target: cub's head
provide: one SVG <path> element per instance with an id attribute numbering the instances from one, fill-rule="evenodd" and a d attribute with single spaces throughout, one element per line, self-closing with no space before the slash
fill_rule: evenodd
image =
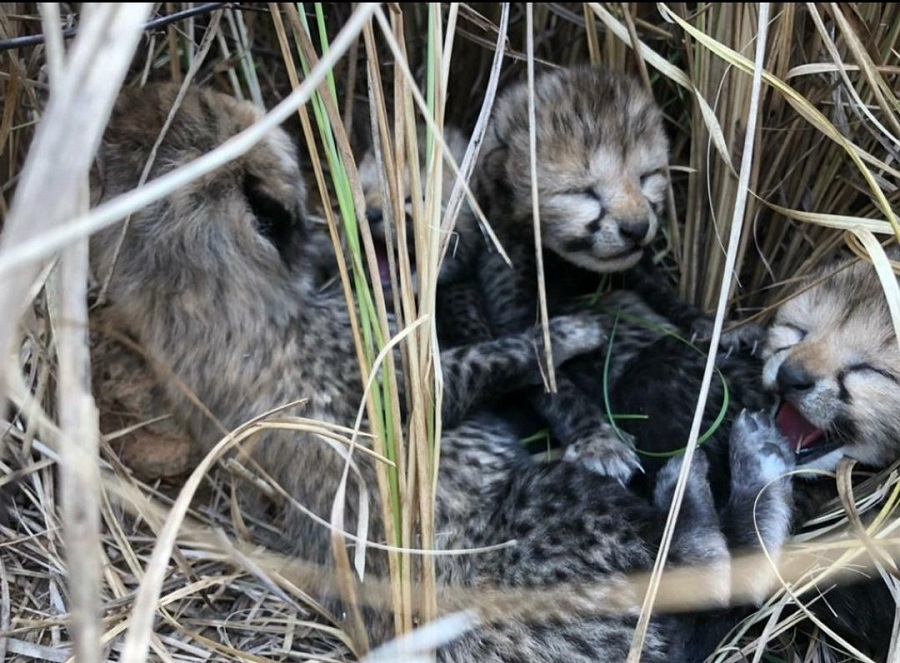
<path id="1" fill-rule="evenodd" d="M 294 147 L 286 133 L 276 129 L 245 154 L 138 211 L 132 217 L 118 252 L 123 226 L 117 224 L 96 234 L 91 241 L 92 264 L 99 279 L 105 279 L 115 265 L 110 285 L 110 299 L 140 311 L 169 301 L 201 314 L 207 301 L 210 307 L 228 302 L 249 302 L 262 307 L 296 292 L 304 280 L 304 244 L 307 234 L 304 190 Z M 135 188 L 177 96 L 178 85 L 159 84 L 124 90 L 115 107 L 99 151 L 92 187 L 93 202 L 104 201 Z M 158 149 L 149 181 L 204 155 L 258 120 L 263 113 L 253 105 L 210 90 L 190 88 Z"/>
<path id="2" fill-rule="evenodd" d="M 782 396 L 783 404 L 778 415 L 779 425 L 796 448 L 799 463 L 812 468 L 833 470 L 843 455 L 875 467 L 884 466 L 900 457 L 900 350 L 884 294 L 874 268 L 868 262 L 858 261 L 829 267 L 809 280 L 810 287 L 782 305 L 769 328 L 764 354 L 765 361 L 763 377 L 764 386 Z"/>
<path id="3" fill-rule="evenodd" d="M 360 161 L 358 168 L 361 185 L 365 199 L 368 218 L 371 224 L 380 222 L 383 218 L 384 203 L 382 197 L 381 179 L 374 149 L 369 148 Z M 468 143 L 468 137 L 459 129 L 452 126 L 446 126 L 443 133 L 444 149 L 450 153 L 457 165 L 462 162 Z M 429 164 L 426 157 L 426 138 L 424 130 L 419 130 L 417 138 L 419 175 L 423 194 L 429 178 Z M 442 170 L 441 193 L 442 203 L 446 203 L 456 181 L 456 175 L 445 162 Z M 410 214 L 410 176 L 407 162 L 404 172 L 403 189 L 399 193 L 405 199 L 407 216 Z"/>
<path id="4" fill-rule="evenodd" d="M 390 277 L 387 253 L 386 234 L 395 231 L 391 223 L 386 223 L 391 209 L 386 209 L 382 194 L 382 179 L 374 151 L 370 148 L 359 162 L 359 177 L 366 204 L 366 213 L 379 263 L 381 282 L 387 296 L 390 292 Z M 468 205 L 463 204 L 457 221 L 456 228 L 440 276 L 442 280 L 454 278 L 461 267 L 462 261 L 454 258 L 460 251 L 467 255 L 476 250 L 482 239 Z M 407 245 L 411 260 L 415 260 L 414 236 L 409 166 L 408 162 L 398 194 L 403 198 L 406 229 Z M 443 133 L 444 149 L 448 151 L 457 165 L 462 162 L 469 140 L 461 130 L 452 126 L 446 126 Z M 419 149 L 418 162 L 420 181 L 424 196 L 430 177 L 430 164 L 426 157 L 426 140 L 424 130 L 419 130 L 417 144 Z M 458 178 L 450 166 L 443 164 L 440 196 L 442 211 L 449 199 Z M 416 287 L 416 275 L 414 271 L 412 287 Z M 393 243 L 396 252 L 396 238 Z"/>
<path id="5" fill-rule="evenodd" d="M 544 73 L 535 82 L 537 187 L 543 244 L 564 258 L 594 272 L 620 271 L 638 263 L 644 247 L 655 237 L 667 185 L 668 143 L 663 129 L 661 112 L 640 81 L 624 75 L 587 65 Z M 487 131 L 478 179 L 480 203 L 489 208 L 491 220 L 523 235 L 532 232 L 532 204 L 529 141 L 528 87 L 524 82 L 508 88 L 498 97 L 491 127 Z"/>

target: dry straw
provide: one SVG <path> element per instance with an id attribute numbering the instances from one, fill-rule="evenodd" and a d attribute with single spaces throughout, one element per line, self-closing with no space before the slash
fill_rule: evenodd
<path id="1" fill-rule="evenodd" d="M 0 518 L 0 659 L 66 661 L 345 660 L 366 655 L 362 610 L 340 624 L 318 601 L 326 593 L 393 612 L 399 632 L 411 631 L 417 619 L 439 618 L 425 630 L 371 653 L 369 661 L 428 660 L 428 643 L 502 616 L 578 610 L 602 600 L 612 608 L 655 608 L 686 609 L 711 598 L 685 590 L 699 582 L 657 571 L 623 586 L 560 588 L 549 592 L 437 591 L 428 549 L 433 545 L 432 504 L 439 465 L 442 376 L 435 343 L 436 273 L 442 257 L 453 248 L 453 229 L 498 90 L 535 70 L 591 60 L 635 72 L 651 88 L 666 113 L 672 145 L 670 216 L 653 255 L 684 297 L 716 312 L 716 335 L 726 318 L 751 316 L 762 322 L 801 278 L 844 247 L 874 262 L 899 331 L 900 291 L 880 242 L 898 237 L 900 122 L 898 43 L 900 8 L 891 4 L 540 4 L 180 5 L 84 5 L 76 16 L 56 4 L 3 3 L 1 11 L 0 47 L 0 160 L 2 232 L 0 239 L 0 343 L 10 350 L 0 368 L 10 403 L 0 461 L 0 495 L 15 494 L 10 523 Z M 185 482 L 140 482 L 110 448 L 122 430 L 99 435 L 85 376 L 88 367 L 85 238 L 245 152 L 271 128 L 298 114 L 311 159 L 309 183 L 338 252 L 339 275 L 353 320 L 362 372 L 371 383 L 379 361 L 396 361 L 384 348 L 395 342 L 411 402 L 400 404 L 394 384 L 370 389 L 360 408 L 372 423 L 372 449 L 360 444 L 359 431 L 269 413 L 225 437 Z M 378 482 L 361 508 L 385 508 L 391 576 L 358 583 L 367 531 L 343 532 L 340 508 L 329 523 L 342 564 L 332 574 L 248 546 L 240 537 L 250 526 L 264 532 L 268 524 L 243 521 L 229 494 L 232 474 L 251 479 L 276 498 L 279 489 L 246 460 L 217 461 L 225 449 L 267 426 L 291 427 L 327 438 L 347 459 L 348 474 L 361 453 L 378 457 Z M 84 191 L 91 159 L 118 88 L 152 80 L 205 84 L 269 106 L 264 120 L 193 163 L 87 212 Z M 826 630 L 802 605 L 829 599 L 815 588 L 871 570 L 894 587 L 892 547 L 896 522 L 891 515 L 899 487 L 895 468 L 854 486 L 847 464 L 838 471 L 841 498 L 832 519 L 856 532 L 852 540 L 825 521 L 794 541 L 779 563 L 763 555 L 734 565 L 752 575 L 777 571 L 776 592 L 718 652 L 715 660 L 761 660 L 810 624 Z M 353 280 L 351 272 L 378 283 L 378 271 L 356 170 L 360 131 L 373 137 L 385 207 L 398 247 L 391 308 L 380 290 Z M 475 128 L 463 162 L 455 163 L 440 139 L 447 124 Z M 809 660 L 834 660 L 840 645 L 854 661 L 867 659 L 833 634 L 829 641 L 812 637 Z M 459 176 L 449 203 L 442 210 L 440 191 L 445 169 Z M 420 288 L 413 294 L 409 246 L 413 246 Z M 413 232 L 405 236 L 407 170 Z M 858 516 L 856 506 L 880 510 L 874 522 Z M 391 341 L 387 315 L 400 320 L 401 333 Z M 643 631 L 638 630 L 631 660 L 637 660 Z M 417 167 L 420 152 L 431 156 L 422 172 Z M 402 409 L 413 414 L 401 427 Z"/>

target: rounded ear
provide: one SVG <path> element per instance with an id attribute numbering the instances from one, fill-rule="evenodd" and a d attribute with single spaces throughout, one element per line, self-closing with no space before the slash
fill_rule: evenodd
<path id="1" fill-rule="evenodd" d="M 504 171 L 506 163 L 508 162 L 508 147 L 505 143 L 499 142 L 481 155 L 481 159 L 483 164 L 484 172 L 488 181 L 492 181 L 505 175 Z"/>

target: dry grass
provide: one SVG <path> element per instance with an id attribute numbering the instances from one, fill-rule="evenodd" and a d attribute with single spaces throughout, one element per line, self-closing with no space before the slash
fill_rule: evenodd
<path id="1" fill-rule="evenodd" d="M 87 215 L 82 194 L 91 154 L 122 76 L 128 86 L 156 79 L 208 85 L 273 108 L 267 123 L 285 121 L 310 147 L 309 184 L 324 197 L 318 209 L 338 247 L 341 235 L 364 240 L 338 255 L 347 302 L 356 301 L 359 360 L 368 376 L 388 339 L 384 295 L 348 275 L 377 274 L 353 157 L 373 135 L 385 169 L 384 193 L 396 219 L 404 216 L 399 172 L 419 158 L 417 126 L 454 124 L 481 134 L 496 90 L 532 69 L 591 60 L 636 72 L 664 107 L 673 144 L 669 224 L 654 249 L 683 296 L 719 313 L 763 320 L 797 279 L 823 263 L 843 244 L 874 259 L 900 329 L 900 293 L 878 241 L 899 237 L 900 133 L 900 9 L 890 4 L 772 4 L 761 61 L 753 63 L 762 24 L 759 4 L 660 5 L 625 3 L 506 5 L 307 5 L 184 5 L 168 2 L 136 43 L 142 14 L 85 6 L 73 15 L 66 6 L 0 3 L 0 49 L 0 78 L 0 219 L 0 300 L 7 315 L 0 325 L 0 343 L 16 351 L 0 368 L 11 400 L 0 457 L 0 493 L 15 495 L 9 521 L 0 525 L 0 660 L 141 660 L 147 651 L 153 660 L 347 660 L 366 651 L 357 627 L 334 628 L 311 596 L 318 591 L 348 592 L 348 567 L 334 579 L 248 548 L 241 542 L 248 525 L 234 509 L 232 478 L 250 476 L 254 470 L 209 456 L 188 481 L 140 482 L 110 448 L 111 435 L 97 437 L 88 399 L 75 388 L 87 365 L 84 325 L 84 237 L 252 145 L 263 127 L 183 172 Z M 474 152 L 458 164 L 442 161 L 440 143 L 430 137 L 427 148 L 436 154 L 426 182 L 412 169 L 411 187 L 420 295 L 411 295 L 409 256 L 400 251 L 394 313 L 406 329 L 401 360 L 416 417 L 403 429 L 394 385 L 371 389 L 365 404 L 381 466 L 376 491 L 387 510 L 392 576 L 379 594 L 358 597 L 393 610 L 399 630 L 410 630 L 415 617 L 478 604 L 481 618 L 534 606 L 527 596 L 444 596 L 438 605 L 429 563 L 414 578 L 409 550 L 429 541 L 435 470 L 431 446 L 439 436 L 440 365 L 435 361 L 432 320 L 437 268 L 451 238 L 437 192 L 444 168 L 470 173 Z M 794 594 L 809 602 L 809 564 L 782 567 L 786 587 L 755 618 L 766 626 L 741 640 L 749 657 L 775 656 L 795 625 L 782 609 Z M 870 481 L 869 490 L 886 497 L 883 520 L 891 537 L 898 472 L 892 468 Z M 352 444 L 353 431 L 324 429 L 317 422 L 293 421 L 284 424 L 325 432 L 339 444 Z M 843 480 L 844 510 L 870 498 Z M 816 562 L 827 574 L 848 566 L 847 558 L 824 556 Z M 61 29 L 77 25 L 79 34 L 63 54 Z M 797 540 L 797 550 L 826 549 L 832 544 Z M 841 653 L 818 651 L 808 660 L 841 660 Z M 577 601 L 561 592 L 559 609 L 577 610 Z M 311 70 L 328 79 L 312 97 Z M 673 605 L 664 580 L 655 605 Z M 115 42 L 103 37 L 116 16 Z M 628 596 L 644 596 L 645 577 Z M 736 660 L 734 650 L 722 649 L 720 660 Z M 841 518 L 861 530 L 852 510 Z M 25 158 L 42 152 L 71 158 Z M 382 652 L 376 660 L 398 660 L 396 653 Z M 759 123 L 749 131 L 757 98 Z M 64 247 L 58 266 L 46 261 Z"/>

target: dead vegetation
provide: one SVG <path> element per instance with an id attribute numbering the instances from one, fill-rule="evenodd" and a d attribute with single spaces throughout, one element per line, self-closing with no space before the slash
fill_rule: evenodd
<path id="1" fill-rule="evenodd" d="M 354 159 L 377 135 L 395 217 L 403 218 L 397 173 L 418 153 L 416 126 L 454 124 L 477 134 L 496 89 L 537 69 L 591 60 L 640 74 L 665 109 L 672 146 L 672 185 L 668 223 L 654 250 L 684 297 L 714 311 L 729 263 L 738 275 L 724 286 L 729 315 L 763 319 L 792 283 L 845 246 L 886 266 L 879 243 L 899 236 L 900 134 L 900 10 L 896 4 L 545 4 L 261 5 L 171 3 L 135 9 L 8 2 L 0 5 L 0 175 L 2 344 L 15 350 L 0 369 L 10 400 L 0 452 L 0 495 L 9 504 L 7 521 L 0 520 L 0 660 L 141 660 L 182 661 L 235 660 L 347 660 L 364 653 L 347 630 L 333 624 L 311 597 L 324 585 L 336 592 L 339 584 L 240 544 L 246 527 L 233 508 L 232 482 L 251 474 L 237 463 L 206 458 L 189 480 L 164 478 L 173 467 L 154 468 L 142 483 L 113 450 L 119 439 L 159 429 L 130 430 L 145 417 L 133 410 L 115 424 L 116 404 L 100 401 L 102 436 L 78 380 L 87 370 L 84 239 L 92 228 L 117 221 L 176 182 L 163 183 L 89 215 L 82 191 L 94 145 L 117 88 L 157 80 L 206 85 L 263 104 L 310 146 L 309 185 L 324 196 L 318 211 L 330 234 L 365 226 Z M 367 404 L 378 452 L 396 462 L 378 478 L 394 552 L 391 581 L 376 602 L 393 608 L 402 631 L 453 606 L 478 605 L 482 616 L 529 602 L 527 597 L 459 597 L 439 603 L 427 563 L 420 578 L 411 577 L 407 551 L 430 540 L 431 445 L 441 429 L 429 414 L 440 393 L 435 385 L 430 322 L 409 329 L 404 344 L 404 367 L 415 390 L 417 417 L 404 437 L 391 384 L 371 394 Z M 433 311 L 437 264 L 451 236 L 434 185 L 411 181 L 420 295 L 415 297 L 399 283 L 396 313 L 407 325 Z M 387 308 L 380 291 L 347 276 L 369 274 L 371 240 L 344 250 L 338 260 L 347 297 L 359 302 L 359 360 L 370 368 L 385 342 Z M 756 616 L 764 626 L 741 640 L 749 657 L 778 657 L 796 624 L 781 609 L 792 597 L 783 590 Z M 883 497 L 884 537 L 893 537 L 898 472 L 893 468 L 870 480 L 870 488 Z M 784 577 L 801 602 L 817 598 L 800 592 L 813 573 L 846 568 L 849 559 L 836 554 Z M 141 374 L 128 363 L 121 387 L 140 395 Z M 428 180 L 440 183 L 444 167 L 468 172 L 470 157 L 459 164 L 436 162 Z M 842 550 L 841 545 L 803 537 L 796 550 Z M 813 651 L 807 660 L 857 660 L 852 652 Z M 896 283 L 885 280 L 886 293 L 900 306 Z M 197 168 L 213 168 L 229 155 L 219 153 Z M 736 649 L 723 648 L 718 660 L 738 660 Z M 672 601 L 663 585 L 656 604 Z M 408 273 L 408 257 L 401 251 L 401 274 Z M 317 422 L 291 421 L 289 425 L 314 428 Z"/>

